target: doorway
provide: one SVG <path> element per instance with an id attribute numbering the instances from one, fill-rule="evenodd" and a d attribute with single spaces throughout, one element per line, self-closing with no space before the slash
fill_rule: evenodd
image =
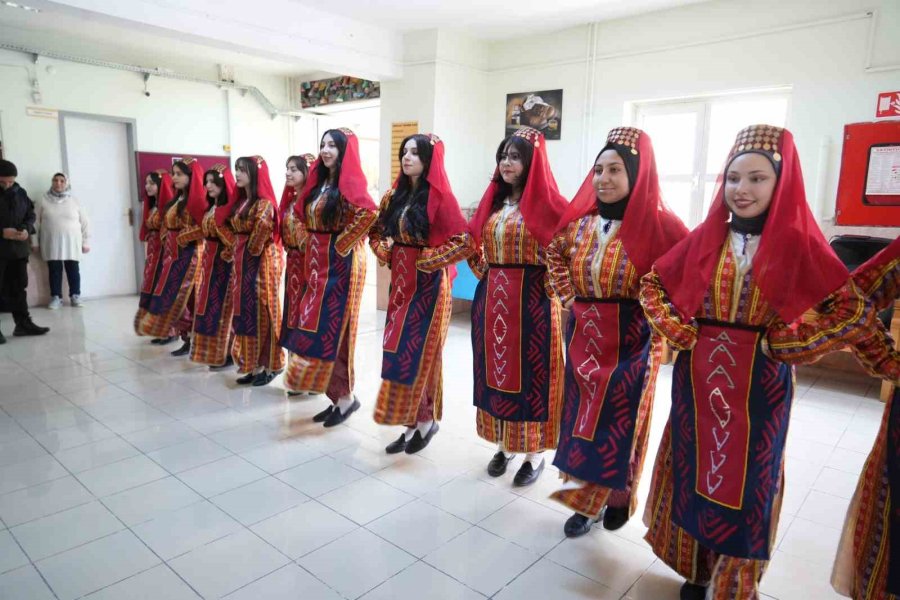
<path id="1" fill-rule="evenodd" d="M 134 185 L 134 120 L 75 113 L 60 113 L 60 130 L 63 170 L 69 177 L 75 195 L 86 214 L 91 228 L 90 253 L 82 256 L 81 275 L 83 296 L 87 298 L 135 294 L 140 277 L 136 267 L 142 262 L 136 259 L 141 253 L 135 230 L 135 214 L 139 215 L 136 192 Z"/>

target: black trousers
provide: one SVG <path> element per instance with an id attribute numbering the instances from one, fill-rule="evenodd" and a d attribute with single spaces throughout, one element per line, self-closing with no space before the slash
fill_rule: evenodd
<path id="1" fill-rule="evenodd" d="M 62 274 L 64 268 L 67 278 L 70 296 L 80 295 L 80 278 L 79 261 L 73 260 L 47 260 L 49 276 L 49 280 L 51 295 L 62 298 Z"/>
<path id="2" fill-rule="evenodd" d="M 27 272 L 28 258 L 0 258 L 0 292 L 3 296 L 5 310 L 12 313 L 16 324 L 23 323 L 30 318 L 27 305 L 27 294 L 28 276 Z"/>

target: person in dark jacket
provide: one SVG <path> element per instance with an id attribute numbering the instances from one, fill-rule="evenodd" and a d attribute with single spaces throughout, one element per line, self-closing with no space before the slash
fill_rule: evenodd
<path id="1" fill-rule="evenodd" d="M 34 207 L 25 190 L 16 183 L 17 169 L 12 162 L 0 159 L 0 239 L 0 288 L 6 291 L 6 307 L 13 315 L 15 323 L 14 336 L 44 335 L 50 328 L 36 326 L 31 319 L 27 305 L 26 290 L 28 282 L 27 267 L 30 250 L 30 236 L 35 233 L 35 214 Z M 0 331 L 0 345 L 6 341 Z"/>

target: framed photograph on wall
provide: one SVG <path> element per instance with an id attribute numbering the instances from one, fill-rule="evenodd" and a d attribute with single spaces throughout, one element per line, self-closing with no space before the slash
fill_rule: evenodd
<path id="1" fill-rule="evenodd" d="M 507 94 L 505 131 L 507 135 L 511 135 L 520 127 L 529 126 L 541 131 L 547 140 L 560 140 L 561 132 L 563 97 L 563 89 Z"/>

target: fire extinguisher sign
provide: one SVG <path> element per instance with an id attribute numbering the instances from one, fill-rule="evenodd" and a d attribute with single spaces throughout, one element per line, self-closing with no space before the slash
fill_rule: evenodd
<path id="1" fill-rule="evenodd" d="M 879 93 L 876 111 L 876 118 L 895 118 L 900 117 L 900 91 Z"/>

